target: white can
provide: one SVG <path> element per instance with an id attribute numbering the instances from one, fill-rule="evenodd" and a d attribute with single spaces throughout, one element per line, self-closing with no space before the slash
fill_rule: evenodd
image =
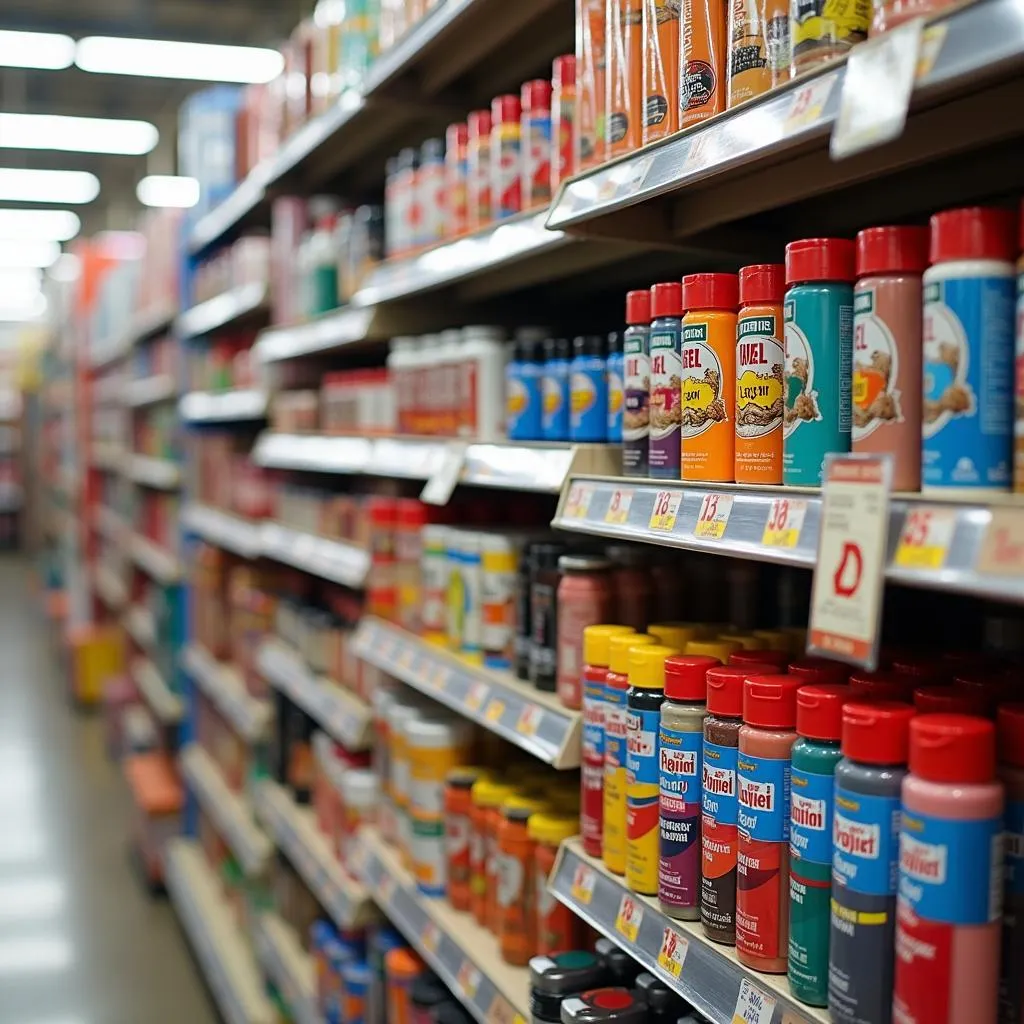
<path id="1" fill-rule="evenodd" d="M 451 649 L 458 650 L 469 658 L 482 660 L 481 611 L 481 546 L 482 534 L 472 531 L 451 529 L 448 536 L 448 620 L 447 637 Z"/>
<path id="2" fill-rule="evenodd" d="M 458 419 L 458 432 L 460 436 L 486 441 L 501 439 L 505 432 L 505 368 L 509 359 L 509 344 L 505 339 L 505 333 L 500 327 L 477 325 L 463 328 L 459 376 Z"/>
<path id="3" fill-rule="evenodd" d="M 481 637 L 484 665 L 503 670 L 511 670 L 514 658 L 515 624 L 515 595 L 516 577 L 523 544 L 523 536 L 494 533 L 481 533 Z"/>
<path id="4" fill-rule="evenodd" d="M 468 763 L 473 733 L 471 724 L 464 720 L 452 717 L 436 717 L 432 715 L 408 719 L 405 724 L 405 746 L 409 761 L 408 801 L 410 813 L 414 818 L 442 817 L 444 810 L 444 794 L 447 775 L 455 767 Z"/>
<path id="5" fill-rule="evenodd" d="M 396 814 L 396 836 L 399 847 L 407 856 L 411 856 L 412 842 L 412 832 L 409 807 L 410 766 L 406 735 L 406 729 L 408 722 L 423 715 L 422 707 L 406 702 L 397 702 L 388 712 L 390 759 L 390 786 Z"/>
<path id="6" fill-rule="evenodd" d="M 448 561 L 448 535 L 451 531 L 449 527 L 436 524 L 426 524 L 422 529 L 421 577 L 422 591 L 421 619 L 423 635 L 428 639 L 441 640 L 447 635 L 447 610 L 449 574 Z"/>

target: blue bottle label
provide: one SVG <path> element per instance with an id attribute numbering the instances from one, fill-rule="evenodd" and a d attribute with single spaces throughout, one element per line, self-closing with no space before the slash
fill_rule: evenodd
<path id="1" fill-rule="evenodd" d="M 1013 432 L 1014 328 L 1014 278 L 1008 274 L 1004 277 L 976 277 L 925 284 L 923 326 L 923 484 L 933 487 L 1004 488 L 1010 487 Z"/>
<path id="2" fill-rule="evenodd" d="M 606 771 L 626 767 L 627 713 L 627 694 L 625 690 L 607 686 L 604 690 L 604 713 L 605 759 Z"/>
<path id="3" fill-rule="evenodd" d="M 627 739 L 627 757 L 626 764 L 628 782 L 657 787 L 659 783 L 658 736 L 660 717 L 660 710 L 638 710 L 629 708 L 626 717 Z"/>
<path id="4" fill-rule="evenodd" d="M 703 737 L 701 731 L 682 731 L 662 725 L 660 730 L 659 863 L 658 895 L 661 901 L 673 906 L 694 907 L 698 905 L 700 890 L 701 780 L 702 743 Z"/>
<path id="5" fill-rule="evenodd" d="M 783 842 L 789 839 L 789 813 L 791 774 L 791 762 L 787 759 L 763 758 L 740 753 L 737 760 L 738 804 L 738 825 L 741 835 L 758 842 Z"/>
<path id="6" fill-rule="evenodd" d="M 607 386 L 605 360 L 598 357 L 573 358 L 571 365 L 570 390 L 570 418 L 569 427 L 570 439 L 578 441 L 604 442 L 607 435 Z"/>
<path id="7" fill-rule="evenodd" d="M 561 441 L 568 440 L 569 434 L 569 364 L 567 360 L 550 360 L 544 366 L 542 381 L 542 432 L 545 440 Z"/>
<path id="8" fill-rule="evenodd" d="M 1004 818 L 1005 832 L 1005 879 L 1007 892 L 1016 895 L 1024 894 L 1024 801 L 1009 801 L 1006 806 Z"/>
<path id="9" fill-rule="evenodd" d="M 833 883 L 856 892 L 880 896 L 891 896 L 896 894 L 899 854 L 900 801 L 897 797 L 866 795 L 850 791 L 836 785 L 833 819 Z"/>
<path id="10" fill-rule="evenodd" d="M 542 369 L 539 364 L 515 362 L 509 364 L 506 377 L 507 387 L 506 409 L 507 413 L 507 434 L 510 440 L 542 440 L 542 406 L 541 387 Z"/>
<path id="11" fill-rule="evenodd" d="M 790 843 L 793 856 L 816 864 L 830 864 L 832 860 L 832 826 L 835 776 L 801 771 L 794 768 L 791 777 L 790 820 Z"/>
<path id="12" fill-rule="evenodd" d="M 591 759 L 603 759 L 605 752 L 605 687 L 603 683 L 584 678 L 582 690 L 583 737 L 582 742 L 584 754 Z"/>
<path id="13" fill-rule="evenodd" d="M 737 795 L 737 769 L 738 751 L 735 746 L 726 746 L 706 742 L 703 747 L 702 780 L 702 813 L 719 824 L 736 824 L 738 812 Z"/>
<path id="14" fill-rule="evenodd" d="M 676 479 L 680 477 L 681 372 L 681 324 L 677 321 L 666 324 L 656 320 L 657 327 L 652 325 L 650 341 L 649 432 L 649 468 L 652 476 Z"/>
<path id="15" fill-rule="evenodd" d="M 624 360 L 622 354 L 617 354 L 608 357 L 606 369 L 607 387 L 607 438 L 609 442 L 617 443 L 623 440 L 624 386 Z"/>
<path id="16" fill-rule="evenodd" d="M 952 820 L 903 810 L 899 842 L 899 897 L 909 905 L 917 916 L 926 920 L 957 925 L 980 925 L 999 919 L 1002 909 L 1003 867 L 1002 819 L 998 817 L 978 820 Z"/>

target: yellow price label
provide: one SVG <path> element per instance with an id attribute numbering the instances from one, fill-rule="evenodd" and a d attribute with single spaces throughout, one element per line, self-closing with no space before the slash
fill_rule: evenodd
<path id="1" fill-rule="evenodd" d="M 620 903 L 615 923 L 615 929 L 631 943 L 636 943 L 643 915 L 642 905 L 637 899 L 629 895 L 624 895 Z"/>
<path id="2" fill-rule="evenodd" d="M 722 539 L 726 530 L 734 499 L 731 495 L 717 494 L 705 494 L 702 500 L 701 507 L 694 530 L 694 534 L 696 538 L 718 540 Z"/>
<path id="3" fill-rule="evenodd" d="M 499 721 L 504 713 L 505 709 L 505 704 L 499 699 L 493 698 L 488 704 L 484 713 L 485 720 L 491 723 L 495 723 Z"/>
<path id="4" fill-rule="evenodd" d="M 586 519 L 594 491 L 593 486 L 576 483 L 572 485 L 566 502 L 564 514 L 566 518 Z"/>
<path id="5" fill-rule="evenodd" d="M 428 921 L 424 928 L 422 935 L 423 947 L 432 953 L 436 953 L 439 947 L 441 936 L 438 926 L 433 921 Z"/>
<path id="6" fill-rule="evenodd" d="M 762 544 L 767 547 L 782 548 L 794 548 L 798 545 L 808 506 L 805 500 L 785 498 L 776 498 L 772 502 L 762 537 Z"/>
<path id="7" fill-rule="evenodd" d="M 475 713 L 483 706 L 489 692 L 488 687 L 483 682 L 475 681 L 470 686 L 465 699 L 465 706 L 470 712 Z"/>
<path id="8" fill-rule="evenodd" d="M 688 941 L 671 926 L 666 926 L 663 932 L 663 937 L 657 959 L 658 965 L 675 979 L 680 978 L 688 949 Z"/>
<path id="9" fill-rule="evenodd" d="M 527 736 L 534 736 L 537 732 L 541 721 L 543 717 L 543 711 L 538 705 L 528 704 L 523 709 L 518 719 L 516 727 L 517 731 Z"/>
<path id="10" fill-rule="evenodd" d="M 592 899 L 597 877 L 596 872 L 585 864 L 579 864 L 574 874 L 571 886 L 571 894 L 574 900 L 583 905 L 589 905 Z"/>
<path id="11" fill-rule="evenodd" d="M 628 520 L 633 497 L 633 491 L 628 489 L 616 489 L 612 493 L 608 509 L 604 517 L 605 523 L 613 525 L 625 525 Z"/>
<path id="12" fill-rule="evenodd" d="M 956 513 L 950 509 L 931 507 L 913 507 L 906 515 L 895 555 L 895 564 L 902 568 L 939 570 L 944 566 L 956 526 Z"/>
<path id="13" fill-rule="evenodd" d="M 674 529 L 678 512 L 684 496 L 682 491 L 658 491 L 655 497 L 653 509 L 649 521 L 649 529 L 666 532 L 670 532 Z"/>

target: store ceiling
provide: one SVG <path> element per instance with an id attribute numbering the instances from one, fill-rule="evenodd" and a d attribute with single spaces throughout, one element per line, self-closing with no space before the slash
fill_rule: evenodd
<path id="1" fill-rule="evenodd" d="M 142 119 L 157 124 L 162 142 L 153 153 L 140 157 L 0 149 L 0 167 L 42 168 L 88 170 L 100 177 L 101 191 L 97 201 L 78 209 L 86 235 L 108 228 L 131 228 L 140 209 L 135 197 L 135 184 L 148 173 L 173 173 L 178 107 L 185 97 L 210 83 L 92 74 L 73 67 L 61 71 L 0 68 L 0 112 L 11 112 Z M 77 39 L 91 34 L 272 47 L 289 34 L 311 5 L 312 0 L 93 0 L 4 0 L 0 5 L 0 29 L 64 33 Z"/>

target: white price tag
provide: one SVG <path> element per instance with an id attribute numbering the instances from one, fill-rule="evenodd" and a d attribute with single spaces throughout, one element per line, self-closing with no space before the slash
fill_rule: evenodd
<path id="1" fill-rule="evenodd" d="M 804 131 L 817 123 L 831 94 L 838 72 L 831 72 L 813 79 L 795 89 L 783 124 L 784 135 L 788 136 Z"/>
<path id="2" fill-rule="evenodd" d="M 776 1003 L 774 998 L 756 987 L 749 980 L 743 979 L 731 1024 L 770 1024 Z"/>
<path id="3" fill-rule="evenodd" d="M 447 505 L 458 482 L 463 468 L 467 449 L 465 444 L 451 441 L 446 447 L 441 463 L 422 489 L 420 496 L 421 501 L 438 506 Z"/>
<path id="4" fill-rule="evenodd" d="M 923 19 L 917 18 L 856 46 L 849 52 L 840 100 L 840 109 L 831 135 L 830 152 L 832 159 L 839 160 L 896 139 L 903 133 L 916 74 L 923 30 Z"/>
<path id="5" fill-rule="evenodd" d="M 574 483 L 571 487 L 567 498 L 564 513 L 564 518 L 586 519 L 590 505 L 594 492 L 594 488 L 588 484 Z"/>
<path id="6" fill-rule="evenodd" d="M 808 651 L 872 669 L 877 665 L 887 540 L 892 467 L 890 455 L 828 455 L 825 464 L 819 545 L 812 589 Z"/>
<path id="7" fill-rule="evenodd" d="M 682 971 L 688 949 L 688 940 L 681 935 L 676 929 L 670 926 L 664 927 L 662 943 L 657 958 L 658 965 L 678 981 Z"/>
<path id="8" fill-rule="evenodd" d="M 572 898 L 583 905 L 589 905 L 592 899 L 597 877 L 596 872 L 588 866 L 581 863 L 577 867 L 574 873 L 571 888 Z"/>
<path id="9" fill-rule="evenodd" d="M 734 500 L 732 496 L 724 494 L 706 494 L 703 498 L 694 531 L 695 538 L 719 540 L 724 536 Z"/>
<path id="10" fill-rule="evenodd" d="M 894 559 L 895 564 L 900 568 L 937 570 L 942 568 L 951 545 L 956 525 L 956 512 L 952 509 L 937 507 L 912 507 L 905 517 Z"/>
<path id="11" fill-rule="evenodd" d="M 975 568 L 981 574 L 1001 576 L 1016 576 L 1024 573 L 1024 518 L 1021 509 L 1008 508 L 993 508 L 990 521 L 980 547 Z"/>
<path id="12" fill-rule="evenodd" d="M 604 517 L 606 524 L 621 525 L 627 524 L 633 497 L 633 491 L 629 489 L 617 489 L 612 492 L 607 512 Z"/>
<path id="13" fill-rule="evenodd" d="M 624 895 L 621 900 L 615 923 L 615 929 L 631 943 L 636 943 L 643 916 L 643 908 L 641 902 L 636 898 L 630 895 Z"/>
<path id="14" fill-rule="evenodd" d="M 666 491 L 657 492 L 648 525 L 649 529 L 670 532 L 674 529 L 678 513 L 682 503 L 684 495 L 682 491 Z"/>

